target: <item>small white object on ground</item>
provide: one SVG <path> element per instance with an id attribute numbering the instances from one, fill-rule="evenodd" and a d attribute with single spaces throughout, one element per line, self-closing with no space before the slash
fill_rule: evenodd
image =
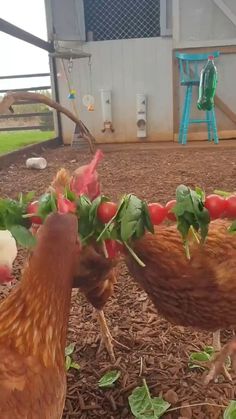
<path id="1" fill-rule="evenodd" d="M 28 158 L 26 161 L 26 167 L 29 169 L 39 169 L 41 170 L 46 168 L 47 166 L 47 162 L 45 158 L 41 157 L 35 157 L 31 158 Z"/>

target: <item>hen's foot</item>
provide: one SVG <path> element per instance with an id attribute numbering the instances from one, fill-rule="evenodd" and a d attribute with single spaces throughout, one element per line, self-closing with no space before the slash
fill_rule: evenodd
<path id="1" fill-rule="evenodd" d="M 232 381 L 231 376 L 227 368 L 226 364 L 228 364 L 227 360 L 230 359 L 233 370 L 236 370 L 236 336 L 231 341 L 224 346 L 221 351 L 218 352 L 213 359 L 206 361 L 195 361 L 194 359 L 194 364 L 208 369 L 208 371 L 205 375 L 203 380 L 204 384 L 208 384 L 212 381 L 216 381 L 219 375 L 223 375 L 227 381 Z"/>
<path id="2" fill-rule="evenodd" d="M 236 338 L 234 338 L 226 345 L 221 350 L 220 335 L 220 331 L 218 331 L 213 334 L 213 342 L 214 354 L 210 360 L 202 361 L 194 360 L 194 364 L 204 369 L 208 369 L 208 373 L 204 373 L 204 378 L 203 380 L 204 384 L 209 384 L 213 379 L 216 383 L 219 375 L 223 375 L 224 378 L 229 381 L 232 381 L 232 378 L 228 370 L 230 364 L 236 367 Z"/>
<path id="3" fill-rule="evenodd" d="M 232 369 L 236 371 L 236 337 L 235 337 L 229 342 L 228 342 L 216 356 L 215 359 L 210 362 L 210 366 L 209 371 L 205 377 L 204 380 L 204 384 L 208 384 L 213 380 L 214 380 L 221 374 L 223 374 L 226 379 L 230 381 L 232 381 L 232 380 L 231 376 L 227 369 L 225 364 L 228 357 L 229 358 L 230 356 L 231 361 Z"/>
<path id="4" fill-rule="evenodd" d="M 217 378 L 220 374 L 224 376 L 226 380 L 232 381 L 232 380 L 231 376 L 225 364 L 225 358 L 222 365 L 221 363 L 219 369 L 217 364 L 217 372 L 216 370 L 216 366 L 215 362 L 216 362 L 217 357 L 216 355 L 215 359 L 207 361 L 200 361 L 194 360 L 194 364 L 203 368 L 204 369 L 208 369 L 208 373 L 206 374 L 205 375 L 203 380 L 204 384 L 209 384 L 211 380 L 217 382 Z"/>

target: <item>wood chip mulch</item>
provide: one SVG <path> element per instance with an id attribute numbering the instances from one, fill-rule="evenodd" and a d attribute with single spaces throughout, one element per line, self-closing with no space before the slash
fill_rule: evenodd
<path id="1" fill-rule="evenodd" d="M 105 313 L 112 335 L 130 349 L 114 346 L 117 360 L 115 365 L 121 372 L 121 378 L 113 389 L 104 391 L 98 388 L 98 380 L 108 370 L 113 368 L 104 349 L 100 347 L 99 328 L 94 310 L 76 290 L 73 291 L 71 311 L 68 333 L 68 342 L 76 342 L 76 349 L 72 357 L 81 365 L 80 371 L 68 371 L 68 391 L 63 419 L 93 419 L 98 418 L 111 419 L 132 418 L 128 403 L 128 397 L 136 386 L 142 384 L 142 378 L 145 378 L 154 396 L 164 396 L 176 410 L 171 411 L 164 416 L 167 419 L 177 418 L 181 419 L 222 419 L 224 410 L 216 405 L 227 405 L 229 401 L 235 398 L 235 378 L 233 383 L 226 382 L 223 378 L 206 388 L 202 384 L 200 372 L 193 371 L 188 368 L 188 357 L 190 353 L 212 343 L 212 335 L 208 333 L 199 333 L 193 330 L 173 326 L 159 316 L 144 292 L 138 288 L 128 274 L 125 265 L 121 263 L 119 269 L 119 278 L 114 295 L 108 302 L 105 308 Z M 182 183 L 192 186 L 201 186 L 209 193 L 216 189 L 235 190 L 236 168 L 236 150 L 229 147 L 217 149 L 217 146 L 210 144 L 203 150 L 188 147 L 170 148 L 158 148 L 154 146 L 150 149 L 136 145 L 125 150 L 110 150 L 99 169 L 103 192 L 112 199 L 118 199 L 123 193 L 132 192 L 149 201 L 157 201 L 163 204 L 174 197 L 176 186 Z M 87 163 L 91 157 L 88 152 L 80 152 L 74 149 L 61 147 L 55 150 L 47 150 L 44 154 L 49 164 L 45 171 L 30 171 L 26 169 L 24 159 L 20 158 L 6 170 L 0 172 L 0 194 L 15 197 L 19 191 L 36 190 L 38 194 L 43 193 L 58 169 L 64 167 L 73 170 L 80 165 Z M 19 278 L 25 252 L 20 251 L 15 266 L 15 276 Z M 223 331 L 222 342 L 228 341 L 232 331 Z M 5 286 L 1 288 L 1 298 L 8 294 L 10 288 Z"/>

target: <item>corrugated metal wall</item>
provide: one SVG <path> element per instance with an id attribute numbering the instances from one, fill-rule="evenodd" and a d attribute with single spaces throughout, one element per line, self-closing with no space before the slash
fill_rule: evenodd
<path id="1" fill-rule="evenodd" d="M 136 141 L 136 93 L 142 93 L 147 95 L 147 128 L 149 140 L 161 140 L 172 139 L 173 132 L 172 117 L 172 43 L 171 39 L 153 38 L 124 40 L 93 42 L 87 43 L 85 49 L 92 54 L 91 74 L 90 74 L 87 59 L 74 61 L 73 73 L 74 85 L 78 92 L 77 100 L 80 116 L 99 141 Z M 100 89 L 112 89 L 112 104 L 113 124 L 115 129 L 114 133 L 102 133 L 103 123 L 100 98 Z M 71 106 L 70 102 L 67 98 L 68 92 L 60 63 L 59 71 L 62 76 L 59 80 L 60 86 L 60 95 L 63 106 Z M 95 112 L 90 112 L 82 105 L 82 99 L 85 94 L 92 94 L 95 98 Z M 68 130 L 69 125 L 65 121 Z"/>
<path id="2" fill-rule="evenodd" d="M 91 42 L 84 43 L 83 49 L 93 54 L 90 74 L 87 59 L 75 60 L 73 74 L 73 86 L 78 92 L 76 100 L 80 115 L 99 141 L 136 141 L 136 93 L 147 94 L 147 125 L 148 141 L 173 139 L 173 100 L 182 110 L 182 100 L 178 101 L 177 88 L 180 93 L 180 100 L 184 93 L 183 87 L 177 85 L 173 90 L 172 81 L 172 54 L 173 48 L 198 47 L 212 46 L 213 51 L 216 45 L 236 45 L 236 27 L 217 5 L 215 0 L 173 0 L 173 37 L 164 38 L 160 37 L 116 40 Z M 84 25 L 82 0 L 45 0 L 52 3 L 53 26 L 56 31 L 56 38 L 69 40 L 78 39 L 78 47 L 81 47 L 81 40 L 85 38 L 87 30 Z M 236 65 L 236 56 L 233 52 L 220 57 L 218 64 L 219 76 L 218 93 L 225 103 L 234 110 L 235 88 L 234 77 Z M 102 133 L 103 123 L 100 99 L 100 89 L 110 89 L 112 93 L 112 110 L 115 132 Z M 58 59 L 58 66 L 60 93 L 60 99 L 63 105 L 70 107 L 71 103 L 68 99 L 68 88 L 65 77 L 61 69 L 61 64 Z M 220 130 L 234 131 L 236 125 L 221 111 L 217 110 L 218 124 Z M 82 99 L 85 94 L 92 94 L 95 98 L 95 112 L 90 112 L 82 105 Z M 70 143 L 73 126 L 63 117 L 64 140 Z M 160 5 L 165 4 L 168 16 L 166 18 L 168 33 L 171 13 L 170 0 L 160 0 Z M 232 13 L 236 15 L 236 2 L 232 0 L 224 0 L 224 3 Z M 200 130 L 205 131 L 205 126 L 193 127 L 194 131 Z M 198 95 L 195 91 L 195 103 Z M 176 113 L 174 113 L 174 120 L 176 120 Z M 72 22 L 69 26 L 68 19 Z"/>

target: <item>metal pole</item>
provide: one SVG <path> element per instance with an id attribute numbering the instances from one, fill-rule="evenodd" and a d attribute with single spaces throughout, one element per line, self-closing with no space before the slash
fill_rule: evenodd
<path id="1" fill-rule="evenodd" d="M 56 102 L 60 103 L 59 88 L 58 84 L 57 75 L 56 60 L 54 57 L 50 57 L 51 63 L 51 69 L 54 89 L 55 99 Z M 63 142 L 62 137 L 62 127 L 61 116 L 60 112 L 57 111 L 57 116 L 58 132 L 58 136 L 61 143 Z"/>

